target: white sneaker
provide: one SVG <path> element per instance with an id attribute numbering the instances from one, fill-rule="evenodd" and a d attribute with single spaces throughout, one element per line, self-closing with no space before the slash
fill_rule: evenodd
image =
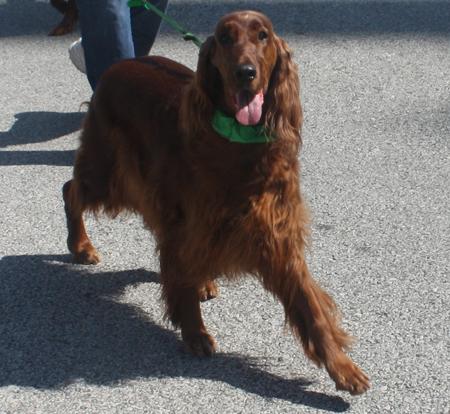
<path id="1" fill-rule="evenodd" d="M 82 44 L 82 38 L 77 39 L 79 40 L 73 42 L 70 46 L 68 50 L 70 59 L 77 69 L 81 71 L 82 73 L 86 74 L 86 70 L 84 50 Z"/>

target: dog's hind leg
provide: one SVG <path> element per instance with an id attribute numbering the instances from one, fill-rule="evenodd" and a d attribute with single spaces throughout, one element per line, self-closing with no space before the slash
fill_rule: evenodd
<path id="1" fill-rule="evenodd" d="M 68 2 L 55 0 L 51 0 L 51 4 L 56 8 L 62 13 L 64 13 L 64 16 L 62 20 L 49 34 L 51 36 L 59 36 L 68 34 L 72 32 L 75 25 L 78 19 L 78 11 L 77 6 L 75 0 L 69 0 Z"/>
<path id="2" fill-rule="evenodd" d="M 68 3 L 67 1 L 63 0 L 50 0 L 51 5 L 55 8 L 61 13 L 65 13 L 67 9 Z"/>
<path id="3" fill-rule="evenodd" d="M 162 293 L 164 299 L 166 303 L 166 318 L 170 320 L 175 327 L 181 328 L 182 337 L 184 345 L 185 352 L 191 355 L 201 357 L 208 357 L 214 355 L 216 348 L 214 340 L 207 331 L 202 318 L 200 304 L 201 296 L 205 289 L 215 287 L 215 283 L 203 283 L 199 285 L 193 283 L 186 270 L 181 264 L 176 250 L 171 246 L 160 249 L 160 254 Z"/>
<path id="4" fill-rule="evenodd" d="M 83 213 L 86 209 L 84 194 L 78 182 L 74 179 L 67 182 L 63 187 L 63 196 L 65 203 L 65 209 L 67 221 L 68 233 L 68 237 L 67 241 L 69 250 L 72 254 L 72 260 L 77 263 L 86 264 L 98 264 L 101 260 L 99 254 L 92 245 L 86 233 L 83 218 Z"/>
<path id="5" fill-rule="evenodd" d="M 199 289 L 195 287 L 188 288 L 184 287 L 179 290 L 176 289 L 174 297 L 169 296 L 168 299 L 169 304 L 174 299 L 174 311 L 171 317 L 172 321 L 181 327 L 182 338 L 185 352 L 191 355 L 201 357 L 209 357 L 214 355 L 216 348 L 214 340 L 207 331 L 202 318 L 199 297 Z"/>
<path id="6" fill-rule="evenodd" d="M 210 300 L 217 297 L 218 295 L 218 291 L 216 283 L 213 281 L 209 281 L 204 284 L 204 286 L 200 291 L 200 301 L 203 302 Z"/>

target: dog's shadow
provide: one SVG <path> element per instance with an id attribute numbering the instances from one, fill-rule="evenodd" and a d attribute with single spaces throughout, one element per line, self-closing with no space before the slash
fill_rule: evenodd
<path id="1" fill-rule="evenodd" d="M 0 261 L 0 386 L 16 385 L 45 389 L 61 388 L 81 379 L 91 384 L 106 385 L 139 378 L 190 377 L 225 382 L 232 386 L 265 398 L 274 398 L 287 400 L 293 403 L 335 412 L 344 412 L 350 405 L 340 397 L 309 391 L 308 387 L 311 383 L 302 379 L 287 380 L 267 372 L 256 363 L 238 355 L 217 354 L 214 358 L 203 360 L 184 355 L 178 332 L 157 323 L 139 307 L 119 300 L 125 290 L 144 283 L 158 284 L 158 274 L 141 269 L 114 273 L 91 273 L 88 267 L 70 264 L 68 256 L 7 256 Z"/>

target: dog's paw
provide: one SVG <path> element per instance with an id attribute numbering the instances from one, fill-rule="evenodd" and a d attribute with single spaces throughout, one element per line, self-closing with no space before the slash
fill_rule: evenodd
<path id="1" fill-rule="evenodd" d="M 330 377 L 335 381 L 337 390 L 348 391 L 350 394 L 355 395 L 361 394 L 367 391 L 370 387 L 369 378 L 344 354 L 345 359 L 341 357 L 339 362 L 327 367 Z"/>
<path id="2" fill-rule="evenodd" d="M 200 291 L 200 301 L 203 302 L 217 297 L 218 295 L 218 291 L 216 283 L 214 281 L 205 283 L 204 287 Z"/>
<path id="3" fill-rule="evenodd" d="M 49 36 L 61 36 L 72 33 L 72 26 L 60 24 L 50 31 Z"/>
<path id="4" fill-rule="evenodd" d="M 86 249 L 76 252 L 72 254 L 72 262 L 87 265 L 91 264 L 95 265 L 101 262 L 101 260 L 100 256 L 97 251 L 93 248 L 91 249 Z"/>
<path id="5" fill-rule="evenodd" d="M 193 356 L 202 357 L 210 357 L 214 355 L 216 350 L 216 346 L 213 338 L 206 331 L 202 331 L 196 334 L 189 334 L 183 335 L 184 348 L 185 352 Z"/>

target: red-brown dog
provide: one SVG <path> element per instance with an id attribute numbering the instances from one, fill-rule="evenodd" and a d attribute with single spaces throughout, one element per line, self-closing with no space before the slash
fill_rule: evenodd
<path id="1" fill-rule="evenodd" d="M 86 236 L 82 216 L 84 211 L 104 211 L 113 217 L 127 209 L 142 215 L 145 223 L 155 235 L 160 255 L 161 279 L 168 317 L 174 325 L 181 328 L 185 351 L 198 356 L 209 356 L 215 353 L 215 343 L 203 324 L 199 301 L 216 296 L 215 279 L 221 276 L 234 277 L 244 274 L 253 275 L 283 303 L 287 321 L 302 344 L 307 356 L 317 364 L 325 366 L 338 389 L 359 395 L 369 388 L 369 380 L 342 350 L 349 346 L 349 337 L 338 325 L 338 314 L 334 301 L 313 280 L 306 265 L 304 251 L 308 230 L 308 216 L 300 194 L 298 155 L 302 117 L 297 69 L 291 58 L 292 54 L 286 43 L 275 35 L 270 20 L 261 13 L 247 11 L 228 14 L 219 21 L 215 33 L 201 47 L 197 73 L 176 62 L 160 57 L 148 57 L 120 62 L 104 74 L 92 98 L 76 158 L 73 179 L 63 186 L 69 232 L 68 245 L 75 261 L 88 264 L 100 262 L 100 257 Z"/>

